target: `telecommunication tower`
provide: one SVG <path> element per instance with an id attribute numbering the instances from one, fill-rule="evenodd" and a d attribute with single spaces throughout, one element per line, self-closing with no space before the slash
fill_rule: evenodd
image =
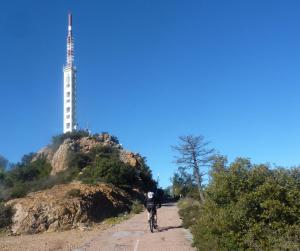
<path id="1" fill-rule="evenodd" d="M 67 49 L 66 64 L 63 68 L 64 95 L 63 100 L 64 100 L 63 113 L 64 118 L 63 119 L 63 133 L 75 131 L 77 126 L 76 109 L 76 75 L 77 71 L 74 62 L 74 44 L 72 30 L 72 15 L 70 12 L 68 15 L 68 26 L 67 45 Z"/>

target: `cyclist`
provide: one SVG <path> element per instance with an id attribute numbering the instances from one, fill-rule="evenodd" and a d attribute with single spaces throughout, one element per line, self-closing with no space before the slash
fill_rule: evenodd
<path id="1" fill-rule="evenodd" d="M 152 209 L 153 211 L 154 217 L 156 224 L 157 222 L 157 209 L 156 211 L 157 205 L 160 209 L 161 205 L 161 202 L 158 196 L 157 196 L 153 193 L 155 192 L 149 191 L 146 196 L 144 203 L 144 205 L 147 209 L 148 213 L 148 223 L 150 220 L 150 213 Z M 157 227 L 156 225 L 155 227 Z"/>

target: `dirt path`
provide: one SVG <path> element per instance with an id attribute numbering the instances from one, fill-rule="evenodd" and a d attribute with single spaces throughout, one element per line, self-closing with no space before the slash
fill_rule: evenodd
<path id="1" fill-rule="evenodd" d="M 0 236 L 0 250 L 3 251 L 89 251 L 150 251 L 195 251 L 191 246 L 191 236 L 188 231 L 181 227 L 181 222 L 177 212 L 178 210 L 175 204 L 167 204 L 158 210 L 158 219 L 159 229 L 156 233 L 151 233 L 148 226 L 146 212 L 143 212 L 117 225 L 111 227 L 104 223 L 96 225 L 88 231 L 74 230 L 60 232 L 46 233 L 32 235 L 10 236 Z"/>
<path id="2" fill-rule="evenodd" d="M 146 212 L 141 213 L 126 221 L 109 229 L 104 231 L 94 238 L 88 241 L 80 247 L 72 250 L 75 251 L 140 251 L 184 251 L 194 251 L 195 249 L 191 247 L 191 236 L 188 231 L 182 228 L 178 214 L 178 210 L 175 204 L 167 204 L 158 210 L 158 219 L 159 227 L 158 231 L 151 233 L 148 226 Z"/>

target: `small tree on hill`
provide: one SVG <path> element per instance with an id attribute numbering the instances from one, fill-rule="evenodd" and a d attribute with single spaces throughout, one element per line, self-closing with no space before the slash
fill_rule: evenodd
<path id="1" fill-rule="evenodd" d="M 172 188 L 173 195 L 176 197 L 185 196 L 190 196 L 192 191 L 196 185 L 192 174 L 188 172 L 187 172 L 186 168 L 181 167 L 180 166 L 176 172 L 175 172 L 173 177 L 171 178 L 172 186 L 173 190 Z"/>
<path id="2" fill-rule="evenodd" d="M 176 151 L 180 155 L 175 157 L 175 162 L 180 168 L 187 169 L 192 169 L 193 175 L 194 180 L 197 185 L 201 202 L 204 202 L 204 195 L 202 187 L 202 178 L 204 174 L 203 169 L 206 165 L 207 166 L 212 159 L 214 155 L 214 149 L 208 148 L 209 142 L 204 141 L 204 136 L 197 136 L 190 135 L 186 136 L 179 136 L 179 144 L 176 146 L 172 146 L 172 149 Z"/>
<path id="3" fill-rule="evenodd" d="M 1 155 L 0 156 L 0 172 L 4 172 L 8 165 L 8 160 L 4 157 Z"/>

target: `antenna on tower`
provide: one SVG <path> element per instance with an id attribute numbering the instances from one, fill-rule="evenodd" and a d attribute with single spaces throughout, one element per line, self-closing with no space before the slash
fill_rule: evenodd
<path id="1" fill-rule="evenodd" d="M 89 133 L 91 136 L 92 133 L 90 129 L 89 128 L 89 122 L 87 122 L 86 125 L 85 131 Z"/>
<path id="2" fill-rule="evenodd" d="M 72 16 L 71 12 L 69 12 L 68 17 L 68 30 L 72 30 Z"/>
<path id="3" fill-rule="evenodd" d="M 69 12 L 68 17 L 68 28 L 67 45 L 67 66 L 71 66 L 73 65 L 74 57 L 74 45 L 72 31 L 72 16 L 71 12 Z"/>

